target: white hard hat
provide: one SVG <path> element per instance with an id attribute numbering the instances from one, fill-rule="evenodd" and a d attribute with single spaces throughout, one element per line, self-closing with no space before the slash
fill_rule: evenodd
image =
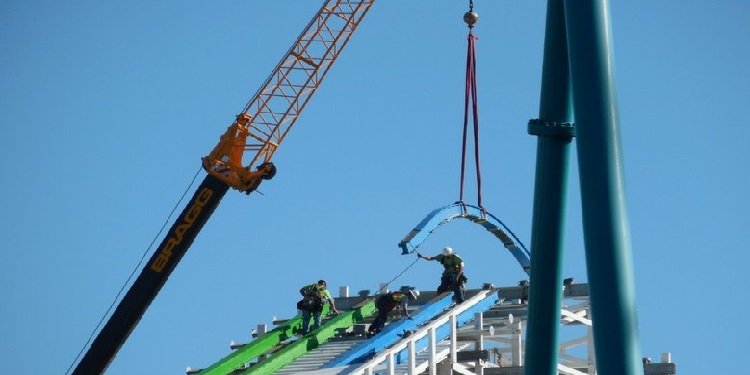
<path id="1" fill-rule="evenodd" d="M 420 293 L 418 290 L 410 289 L 408 292 L 412 299 L 417 299 L 419 297 Z"/>
<path id="2" fill-rule="evenodd" d="M 442 254 L 445 256 L 447 256 L 453 254 L 453 249 L 450 247 L 446 247 L 442 250 Z"/>

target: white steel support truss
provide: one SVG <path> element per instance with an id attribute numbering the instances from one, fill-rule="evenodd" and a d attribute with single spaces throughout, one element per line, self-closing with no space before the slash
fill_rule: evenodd
<path id="1" fill-rule="evenodd" d="M 445 313 L 379 353 L 365 363 L 345 367 L 325 369 L 306 373 L 320 375 L 345 374 L 383 375 L 400 374 L 427 374 L 436 375 L 459 374 L 486 374 L 495 372 L 494 368 L 506 367 L 521 368 L 523 364 L 525 345 L 525 330 L 528 305 L 519 299 L 502 299 L 486 311 L 474 314 L 471 323 L 457 327 L 457 317 L 481 299 L 489 291 L 484 291 Z M 565 296 L 560 314 L 560 343 L 558 355 L 558 374 L 571 375 L 596 375 L 591 312 L 587 292 Z M 437 339 L 437 328 L 450 326 L 450 336 L 442 341 Z M 426 349 L 418 350 L 417 341 L 427 339 Z"/>
<path id="2" fill-rule="evenodd" d="M 426 371 L 430 374 L 437 374 L 438 363 L 446 359 L 454 363 L 456 352 L 468 346 L 467 344 L 457 342 L 458 330 L 456 326 L 456 317 L 485 298 L 491 293 L 496 293 L 492 290 L 485 290 L 480 292 L 438 318 L 421 327 L 417 331 L 380 353 L 370 360 L 354 369 L 345 372 L 354 375 L 363 374 L 367 375 L 376 374 L 419 374 Z M 436 335 L 437 329 L 445 325 L 449 325 L 451 333 L 449 339 L 438 342 Z M 408 358 L 404 367 L 395 363 L 395 355 L 407 348 Z M 415 352 L 415 342 L 426 338 L 428 342 L 427 349 L 421 353 Z M 458 371 L 467 371 L 461 367 Z"/>

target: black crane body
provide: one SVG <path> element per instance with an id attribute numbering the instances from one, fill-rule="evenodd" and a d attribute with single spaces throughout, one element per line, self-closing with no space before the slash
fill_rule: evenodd
<path id="1" fill-rule="evenodd" d="M 196 191 L 194 195 L 170 229 L 165 237 L 107 322 L 93 342 L 90 349 L 79 363 L 73 374 L 99 374 L 104 371 L 140 320 L 143 314 L 167 281 L 168 277 L 185 254 L 203 226 L 208 220 L 229 188 L 228 185 L 211 175 L 207 175 Z"/>

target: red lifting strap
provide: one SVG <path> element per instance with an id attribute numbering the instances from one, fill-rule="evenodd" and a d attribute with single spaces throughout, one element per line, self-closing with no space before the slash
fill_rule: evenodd
<path id="1" fill-rule="evenodd" d="M 473 118 L 474 140 L 474 151 L 477 182 L 477 206 L 484 211 L 481 198 L 481 178 L 479 156 L 479 129 L 478 110 L 476 80 L 475 39 L 476 39 L 470 28 L 468 38 L 468 43 L 466 69 L 466 84 L 464 110 L 463 137 L 461 163 L 460 190 L 460 195 L 459 202 L 463 203 L 465 166 L 468 126 L 469 110 L 469 102 L 472 101 L 471 112 Z"/>

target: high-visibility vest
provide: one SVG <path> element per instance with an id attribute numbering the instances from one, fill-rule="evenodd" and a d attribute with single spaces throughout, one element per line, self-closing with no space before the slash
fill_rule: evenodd
<path id="1" fill-rule="evenodd" d="M 454 254 L 447 256 L 441 254 L 439 261 L 443 265 L 445 269 L 444 274 L 457 272 L 463 262 L 461 258 L 458 255 Z"/>

